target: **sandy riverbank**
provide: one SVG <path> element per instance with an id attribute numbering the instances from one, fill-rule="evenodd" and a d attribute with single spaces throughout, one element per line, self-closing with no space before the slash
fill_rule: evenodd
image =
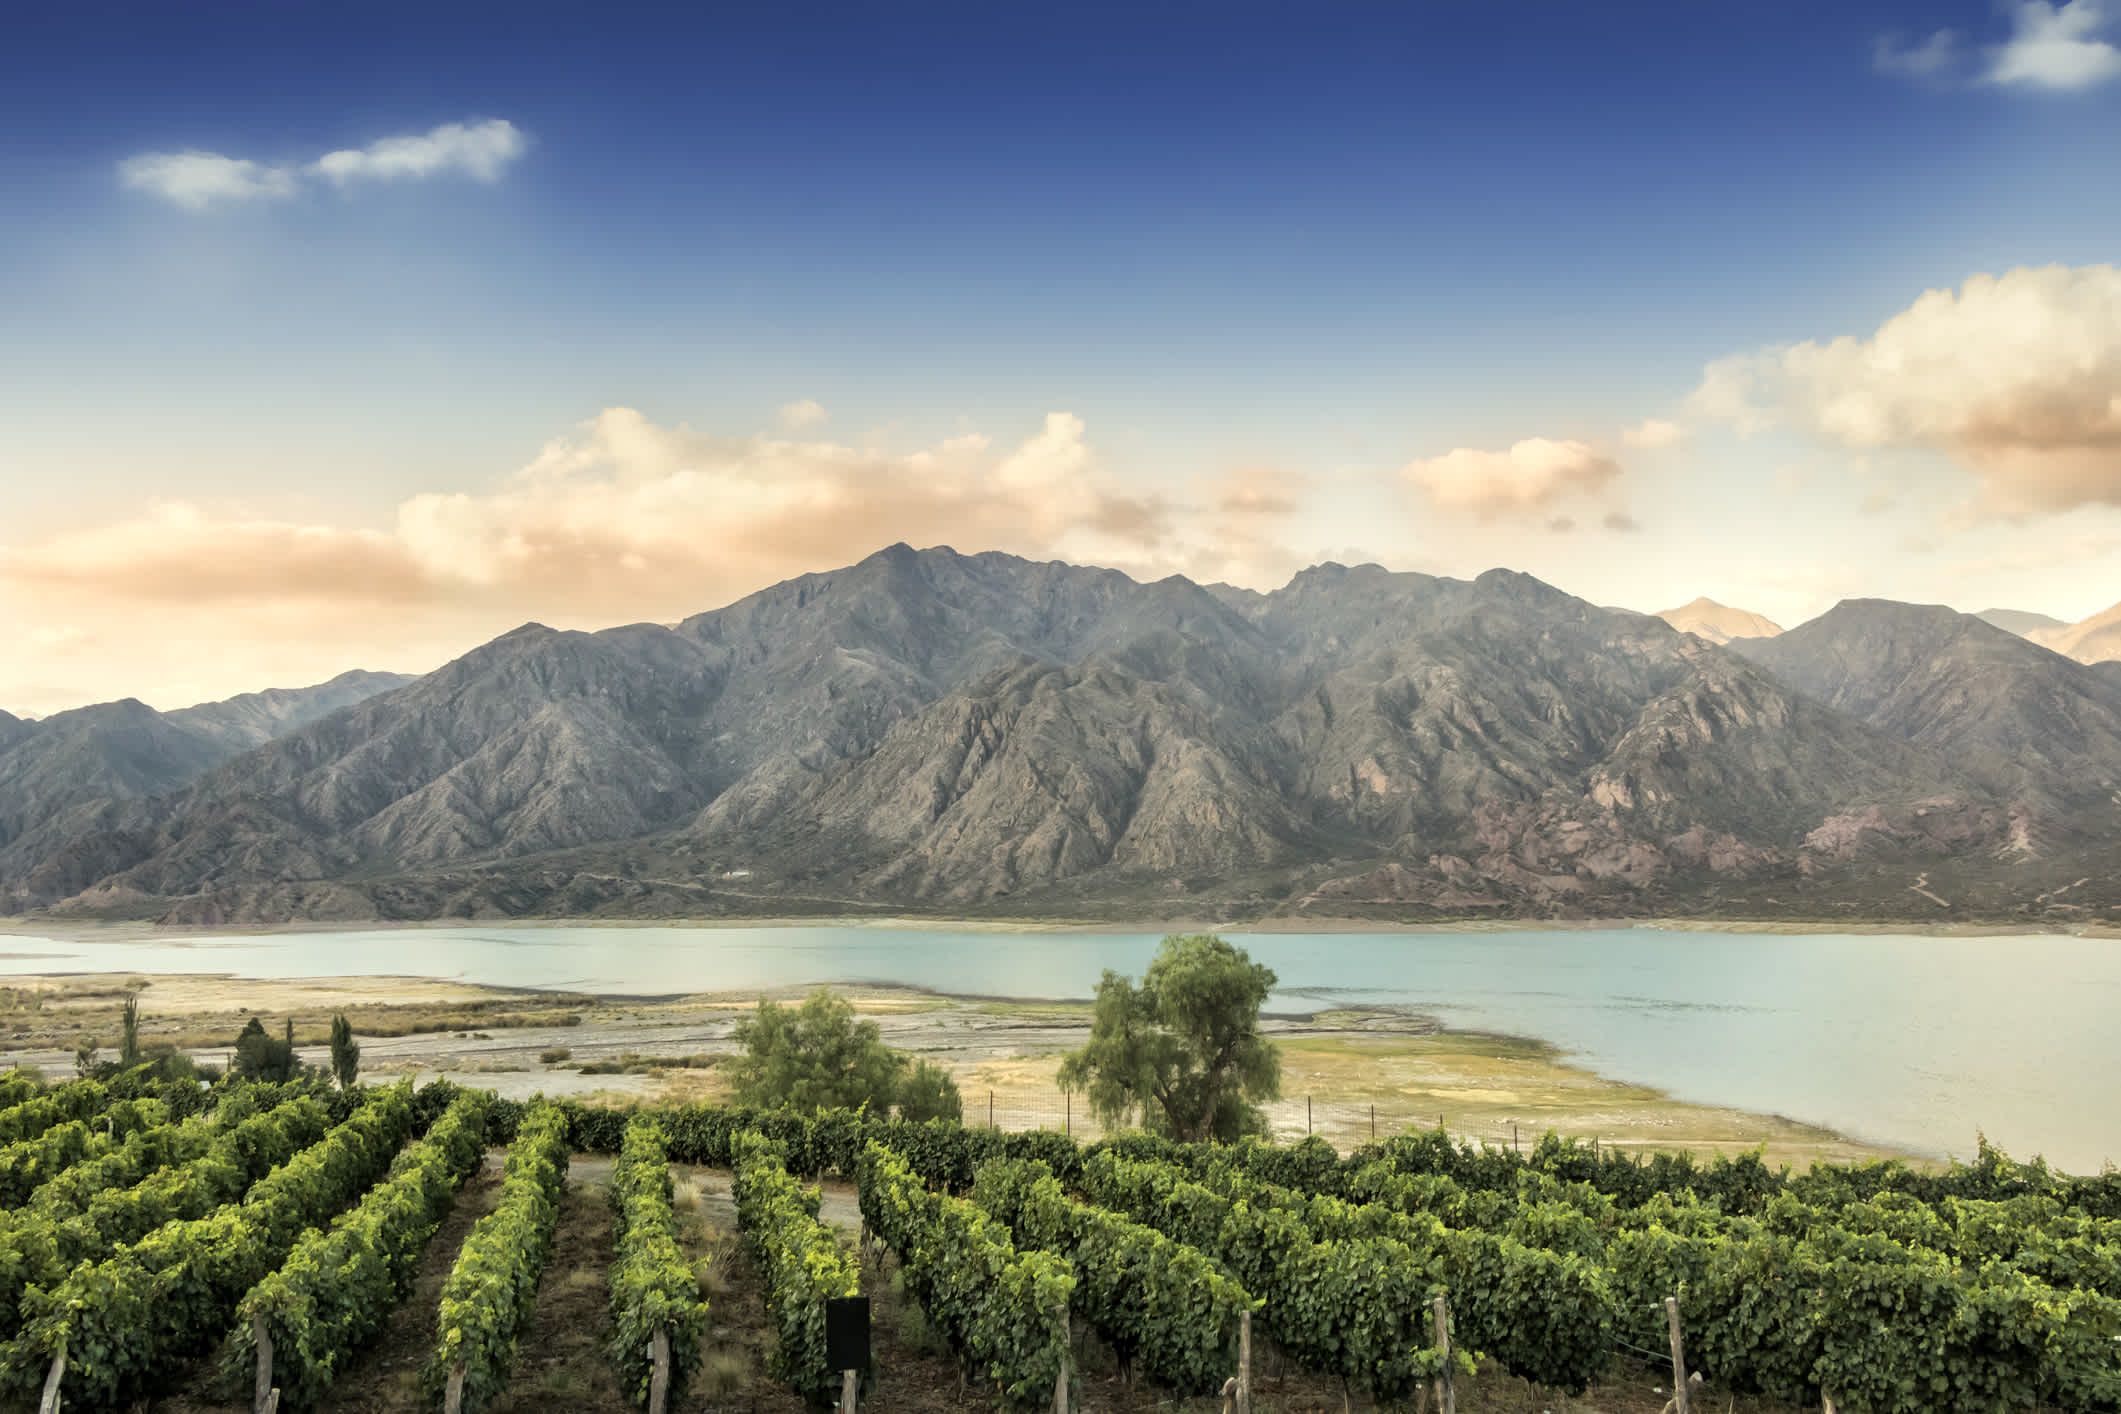
<path id="1" fill-rule="evenodd" d="M 564 1094 L 613 1100 L 723 1097 L 735 1025 L 757 994 L 705 994 L 654 999 L 596 997 L 470 986 L 417 978 L 242 979 L 207 975 L 155 976 L 117 974 L 13 977 L 0 992 L 0 1064 L 30 1064 L 56 1076 L 72 1073 L 76 1048 L 92 1040 L 107 1050 L 116 1044 L 118 1007 L 129 990 L 141 996 L 144 1042 L 168 1041 L 204 1062 L 223 1063 L 236 1034 L 254 1014 L 275 1032 L 292 1016 L 303 1059 L 322 1065 L 330 1016 L 343 1009 L 354 1020 L 366 1077 L 446 1075 L 512 1096 Z M 1499 1144 L 1531 1144 L 1546 1130 L 1628 1147 L 1734 1153 L 1765 1143 L 1770 1162 L 1803 1165 L 1895 1154 L 1789 1119 L 1683 1102 L 1576 1067 L 1540 1040 L 1447 1031 L 1431 1017 L 1398 1009 L 1358 1008 L 1263 1019 L 1282 1052 L 1284 1098 L 1266 1108 L 1280 1139 L 1318 1132 L 1344 1148 L 1415 1124 Z M 844 989 L 893 1047 L 943 1063 L 960 1080 L 969 1121 L 1095 1134 L 1096 1124 L 1056 1083 L 1059 1060 L 1088 1036 L 1089 1004 L 946 997 L 907 988 Z"/>

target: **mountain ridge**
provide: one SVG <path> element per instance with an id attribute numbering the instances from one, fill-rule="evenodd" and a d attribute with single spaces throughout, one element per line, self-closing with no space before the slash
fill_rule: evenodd
<path id="1" fill-rule="evenodd" d="M 838 907 L 1137 917 L 1196 902 L 1231 916 L 1316 908 L 1426 916 L 1696 913 L 1758 896 L 1772 905 L 1906 911 L 1906 880 L 2006 913 L 2113 838 L 2113 806 L 2091 785 L 2121 754 L 2121 699 L 2107 677 L 1960 615 L 2024 654 L 2064 706 L 1999 686 L 1994 643 L 1941 620 L 1876 611 L 1727 649 L 1650 616 L 1601 609 L 1520 572 L 1494 569 L 1468 581 L 1325 563 L 1267 594 L 1169 577 L 1145 584 L 1108 569 L 897 544 L 837 571 L 802 576 L 669 626 L 636 624 L 589 633 L 524 624 L 416 681 L 369 694 L 155 791 L 83 800 L 0 842 L 0 895 L 8 908 L 216 923 L 308 917 L 744 915 Z M 1981 688 L 1954 698 L 1952 673 Z"/>

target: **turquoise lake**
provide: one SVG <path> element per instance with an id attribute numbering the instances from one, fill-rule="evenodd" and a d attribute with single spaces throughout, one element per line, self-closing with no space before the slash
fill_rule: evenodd
<path id="1" fill-rule="evenodd" d="M 1684 1099 L 1785 1115 L 1867 1140 L 1937 1154 L 1970 1155 L 1977 1130 L 2020 1158 L 2042 1153 L 2059 1168 L 2088 1173 L 2121 1156 L 2121 940 L 2050 936 L 1759 935 L 1625 929 L 1378 935 L 1228 934 L 1281 978 L 1271 1009 L 1295 1013 L 1362 1001 L 1419 1008 L 1453 1027 L 1544 1038 L 1603 1075 L 1662 1088 Z M 828 927 L 465 926 L 146 938 L 72 930 L 0 932 L 0 974 L 87 971 L 226 973 L 253 978 L 400 974 L 493 985 L 649 995 L 824 983 L 891 983 L 960 994 L 1022 998 L 1087 998 L 1105 968 L 1138 975 L 1162 936 Z"/>

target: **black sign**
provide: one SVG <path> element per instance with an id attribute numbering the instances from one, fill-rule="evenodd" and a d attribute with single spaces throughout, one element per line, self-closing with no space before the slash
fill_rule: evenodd
<path id="1" fill-rule="evenodd" d="M 833 1371 L 866 1370 L 870 1361 L 870 1303 L 867 1297 L 830 1298 L 826 1302 L 826 1333 L 827 1367 Z"/>

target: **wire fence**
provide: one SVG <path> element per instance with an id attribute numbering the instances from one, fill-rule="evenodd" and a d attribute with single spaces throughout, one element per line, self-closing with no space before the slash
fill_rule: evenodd
<path id="1" fill-rule="evenodd" d="M 1441 1127 L 1454 1142 L 1530 1153 L 1549 1126 L 1544 1122 L 1475 1124 L 1437 1112 L 1304 1095 L 1287 1097 L 1261 1106 L 1274 1141 L 1289 1144 L 1317 1134 L 1343 1153 L 1412 1130 L 1432 1132 Z M 968 1089 L 963 1093 L 965 1123 L 1013 1132 L 1054 1130 L 1088 1143 L 1106 1134 L 1083 1097 L 1059 1091 Z M 1770 1135 L 1687 1141 L 1579 1134 L 1578 1139 L 1597 1148 L 1618 1148 L 1629 1152 L 1738 1150 L 1769 1139 Z"/>

